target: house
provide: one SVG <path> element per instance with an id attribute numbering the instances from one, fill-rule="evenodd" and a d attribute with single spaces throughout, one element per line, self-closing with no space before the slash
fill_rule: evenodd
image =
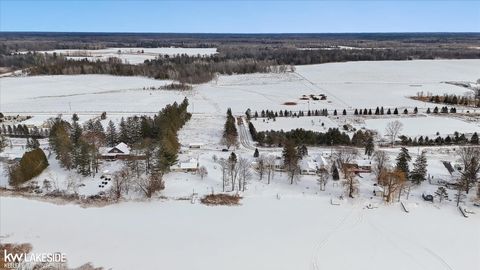
<path id="1" fill-rule="evenodd" d="M 363 173 L 369 173 L 371 172 L 371 168 L 370 170 L 361 168 L 360 167 L 357 163 L 346 163 L 342 165 L 344 166 L 343 167 L 344 171 L 351 172 L 356 174 Z"/>
<path id="2" fill-rule="evenodd" d="M 280 157 L 276 157 L 274 161 L 274 169 L 275 171 L 279 171 L 281 172 L 285 171 L 284 162 L 283 164 L 283 159 Z"/>
<path id="3" fill-rule="evenodd" d="M 131 151 L 130 147 L 126 144 L 122 142 L 113 147 L 103 147 L 99 148 L 100 158 L 107 160 L 127 159 L 130 158 Z"/>
<path id="4" fill-rule="evenodd" d="M 312 160 L 303 160 L 303 158 L 300 162 L 299 166 L 300 168 L 300 173 L 303 175 L 316 175 L 318 168 L 317 163 Z"/>
<path id="5" fill-rule="evenodd" d="M 190 160 L 182 162 L 180 162 L 170 167 L 170 170 L 174 172 L 195 172 L 197 171 L 199 167 L 199 163 L 197 159 L 193 158 L 190 159 Z"/>
<path id="6" fill-rule="evenodd" d="M 318 169 L 323 170 L 328 170 L 328 164 L 326 160 L 322 155 L 318 155 L 315 159 L 316 164 L 317 162 Z"/>
<path id="7" fill-rule="evenodd" d="M 361 172 L 370 173 L 372 172 L 372 164 L 371 160 L 358 160 L 357 163 L 359 169 L 364 171 Z"/>

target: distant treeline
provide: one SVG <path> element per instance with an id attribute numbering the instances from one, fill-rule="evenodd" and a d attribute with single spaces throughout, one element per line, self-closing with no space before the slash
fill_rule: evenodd
<path id="1" fill-rule="evenodd" d="M 290 141 L 297 145 L 320 146 L 336 146 L 340 145 L 344 146 L 348 145 L 363 146 L 368 139 L 372 137 L 372 133 L 359 130 L 353 134 L 351 139 L 347 133 L 341 131 L 337 128 L 329 128 L 327 132 L 319 132 L 301 129 L 293 129 L 289 131 L 282 131 L 284 130 L 276 131 L 273 130 L 269 131 L 261 131 L 257 132 L 252 122 L 249 122 L 249 131 L 254 141 L 255 141 L 261 146 L 275 146 L 282 147 L 286 141 Z"/>
<path id="2" fill-rule="evenodd" d="M 472 135 L 470 139 L 467 138 L 465 134 L 460 134 L 459 132 L 455 132 L 453 136 L 448 135 L 445 137 L 438 136 L 435 138 L 430 138 L 427 136 L 422 136 L 413 138 L 403 135 L 399 137 L 401 145 L 408 146 L 428 146 L 439 145 L 437 146 L 444 145 L 464 145 L 468 144 L 479 145 L 479 138 L 476 132 Z"/>
<path id="3" fill-rule="evenodd" d="M 29 54 L 20 54 L 0 57 L 0 66 L 19 68 L 29 68 L 29 74 L 34 75 L 66 75 L 89 74 L 107 74 L 121 76 L 142 76 L 151 77 L 157 79 L 167 79 L 176 80 L 182 83 L 202 83 L 207 82 L 215 78 L 216 74 L 242 74 L 260 72 L 260 73 L 273 72 L 283 72 L 287 71 L 287 67 L 281 66 L 277 66 L 275 62 L 270 60 L 260 61 L 248 58 L 232 60 L 217 56 L 202 57 L 198 56 L 178 55 L 174 57 L 160 57 L 154 60 L 147 60 L 144 64 L 136 65 L 126 64 L 117 58 L 111 58 L 106 61 L 69 60 L 56 54 L 51 56 L 35 53 Z"/>
<path id="4" fill-rule="evenodd" d="M 219 48 L 230 45 L 239 46 L 254 46 L 316 48 L 321 47 L 346 46 L 366 48 L 411 48 L 415 47 L 424 48 L 446 48 L 467 49 L 478 45 L 480 38 L 480 33 L 317 33 L 301 34 L 297 33 L 285 34 L 236 34 L 220 33 L 216 34 L 198 33 L 194 34 L 180 33 L 93 33 L 43 32 L 1 32 L 0 37 L 0 51 L 32 51 L 62 49 L 99 49 L 109 47 L 146 47 L 150 48 L 163 47 L 214 47 Z"/>
<path id="5" fill-rule="evenodd" d="M 480 91 L 478 91 L 478 97 L 470 96 L 450 95 L 446 94 L 442 96 L 436 95 L 416 96 L 412 97 L 412 99 L 426 102 L 439 103 L 454 105 L 458 105 L 476 107 L 480 107 Z"/>
<path id="6" fill-rule="evenodd" d="M 330 114 L 327 109 L 320 109 L 303 111 L 303 110 L 296 111 L 286 110 L 275 111 L 271 110 L 262 110 L 260 114 L 256 111 L 252 114 L 251 110 L 247 109 L 245 113 L 247 119 L 249 120 L 252 118 L 256 119 L 261 118 L 273 119 L 274 120 L 278 117 L 292 117 L 319 116 L 329 116 Z M 376 107 L 376 109 L 355 109 L 352 115 L 400 115 L 398 108 L 389 108 L 385 109 L 382 105 L 382 107 Z M 440 108 L 437 106 L 432 109 L 429 108 L 424 112 L 428 114 L 434 113 L 435 114 L 442 113 L 456 113 L 457 109 L 454 107 L 450 107 L 444 106 Z M 418 114 L 418 107 L 414 107 L 412 111 L 409 111 L 407 108 L 403 109 L 402 114 L 406 115 L 409 114 Z M 332 113 L 334 117 L 340 114 L 335 108 Z M 343 109 L 341 112 L 342 115 L 347 115 L 347 110 Z"/>
<path id="7" fill-rule="evenodd" d="M 298 65 L 317 64 L 333 62 L 360 61 L 402 60 L 425 59 L 434 59 L 438 58 L 451 59 L 476 59 L 480 58 L 480 51 L 472 49 L 456 50 L 451 48 L 427 47 L 421 48 L 417 47 L 411 48 L 398 47 L 367 49 L 343 49 L 339 48 L 323 49 L 314 49 L 300 50 L 296 48 L 280 47 L 282 48 L 270 47 L 253 46 L 247 47 L 232 46 L 230 47 L 224 47 L 219 49 L 220 53 L 229 59 L 241 59 L 247 57 L 260 61 L 267 60 L 274 60 L 277 64 L 290 65 Z"/>
<path id="8" fill-rule="evenodd" d="M 43 138 L 47 137 L 49 133 L 48 129 L 40 128 L 40 129 L 36 126 L 31 127 L 33 128 L 28 128 L 25 124 L 11 125 L 7 125 L 3 124 L 0 128 L 0 134 L 10 137 L 29 138 Z"/>

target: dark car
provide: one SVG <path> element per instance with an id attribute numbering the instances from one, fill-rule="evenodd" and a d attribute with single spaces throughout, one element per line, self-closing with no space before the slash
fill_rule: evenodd
<path id="1" fill-rule="evenodd" d="M 426 201 L 434 202 L 433 201 L 434 197 L 432 195 L 428 195 L 422 194 L 423 199 Z"/>

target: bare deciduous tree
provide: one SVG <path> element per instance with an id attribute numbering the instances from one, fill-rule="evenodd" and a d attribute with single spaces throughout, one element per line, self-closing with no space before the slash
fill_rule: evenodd
<path id="1" fill-rule="evenodd" d="M 390 140 L 393 148 L 396 139 L 398 135 L 399 135 L 403 128 L 403 124 L 399 121 L 397 120 L 388 123 L 385 131 L 386 135 L 390 138 Z"/>
<path id="2" fill-rule="evenodd" d="M 275 172 L 275 162 L 276 158 L 273 156 L 268 156 L 265 161 L 267 173 L 267 184 L 270 184 L 271 180 L 273 180 L 273 179 Z"/>
<path id="3" fill-rule="evenodd" d="M 349 147 L 343 147 L 335 150 L 333 154 L 333 159 L 337 161 L 340 165 L 345 178 L 347 178 L 347 173 L 348 175 L 347 167 L 344 165 L 351 162 L 358 156 L 358 152 L 357 149 Z"/>
<path id="4" fill-rule="evenodd" d="M 227 175 L 229 166 L 227 160 L 223 159 L 225 158 L 220 158 L 218 161 L 218 163 L 221 169 L 222 173 L 222 188 L 224 193 L 226 188 L 228 182 L 228 178 Z"/>
<path id="5" fill-rule="evenodd" d="M 116 200 L 121 199 L 122 195 L 128 193 L 129 188 L 131 184 L 132 174 L 132 173 L 128 166 L 124 166 L 121 170 L 116 173 L 113 176 L 111 180 L 112 181 L 111 196 Z"/>
<path id="6" fill-rule="evenodd" d="M 151 198 L 155 192 L 164 189 L 164 185 L 162 175 L 159 173 L 155 172 L 149 175 L 136 178 L 135 183 L 137 186 L 139 191 L 141 191 L 147 198 Z"/>
<path id="7" fill-rule="evenodd" d="M 345 179 L 342 183 L 345 188 L 346 192 L 350 198 L 354 198 L 353 195 L 357 193 L 358 189 L 358 181 L 356 178 L 354 173 L 352 172 L 347 172 L 345 178 Z"/>
<path id="8" fill-rule="evenodd" d="M 206 175 L 208 175 L 208 172 L 206 167 L 204 166 L 202 166 L 198 168 L 198 173 L 200 176 L 202 180 L 203 180 Z"/>
<path id="9" fill-rule="evenodd" d="M 255 170 L 259 177 L 260 182 L 261 181 L 266 172 L 267 168 L 266 167 L 266 159 L 265 155 L 262 155 L 257 158 L 257 160 Z"/>
<path id="10" fill-rule="evenodd" d="M 377 179 L 377 184 L 380 180 L 381 176 L 387 169 L 389 158 L 386 152 L 384 151 L 379 150 L 374 152 L 373 158 L 375 163 L 373 170 L 375 174 Z"/>
<path id="11" fill-rule="evenodd" d="M 319 178 L 317 179 L 318 185 L 319 183 L 320 189 L 321 191 L 325 191 L 326 185 L 329 179 L 329 175 L 328 170 L 321 170 L 318 174 Z"/>
<path id="12" fill-rule="evenodd" d="M 458 206 L 466 199 L 466 195 L 464 194 L 467 184 L 464 178 L 462 177 L 460 177 L 455 184 L 456 193 L 454 196 L 456 203 L 457 207 Z"/>
<path id="13" fill-rule="evenodd" d="M 238 185 L 238 190 L 241 191 L 245 191 L 248 181 L 252 179 L 252 175 L 250 167 L 250 163 L 247 159 L 243 158 L 239 158 L 238 165 L 239 174 Z"/>
<path id="14" fill-rule="evenodd" d="M 459 162 L 462 164 L 463 168 L 460 172 L 462 176 L 463 185 L 467 194 L 468 194 L 470 190 L 478 179 L 478 175 L 480 171 L 480 147 L 474 146 L 466 146 L 468 147 L 463 147 L 458 150 Z"/>
<path id="15" fill-rule="evenodd" d="M 384 196 L 386 201 L 391 203 L 395 195 L 399 193 L 405 184 L 406 182 L 406 176 L 404 172 L 399 170 L 387 170 L 382 173 L 381 174 L 379 183 L 384 189 Z"/>

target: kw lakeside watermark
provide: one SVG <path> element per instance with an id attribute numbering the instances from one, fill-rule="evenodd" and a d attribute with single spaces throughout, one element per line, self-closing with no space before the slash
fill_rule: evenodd
<path id="1" fill-rule="evenodd" d="M 23 267 L 33 266 L 39 264 L 53 264 L 51 265 L 60 264 L 65 264 L 67 261 L 67 257 L 65 253 L 53 252 L 55 253 L 13 253 L 6 251 L 8 250 L 3 250 L 3 264 L 4 268 L 9 269 L 17 269 Z"/>

